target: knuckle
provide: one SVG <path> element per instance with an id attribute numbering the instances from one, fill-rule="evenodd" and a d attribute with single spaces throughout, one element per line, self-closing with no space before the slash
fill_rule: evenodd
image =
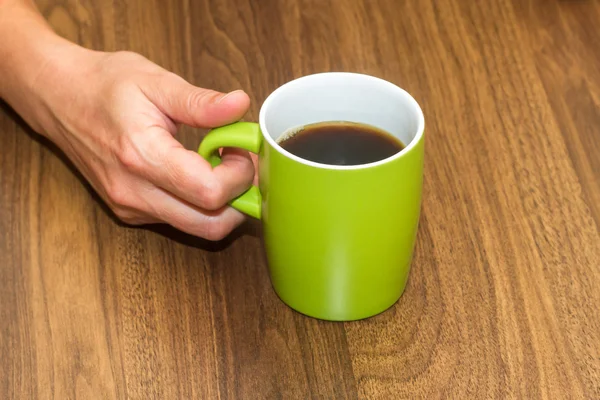
<path id="1" fill-rule="evenodd" d="M 124 185 L 118 182 L 111 183 L 107 188 L 106 191 L 108 199 L 114 210 L 122 208 L 125 209 L 129 207 L 133 203 L 129 189 Z"/>
<path id="2" fill-rule="evenodd" d="M 206 224 L 205 229 L 202 236 L 206 239 L 212 241 L 219 241 L 224 239 L 229 234 L 231 230 L 223 221 L 215 220 L 211 220 Z"/>
<path id="3" fill-rule="evenodd" d="M 137 150 L 132 144 L 127 141 L 121 144 L 119 151 L 117 153 L 117 157 L 120 163 L 128 170 L 135 172 L 140 172 L 144 168 L 144 164 L 143 159 Z"/>
<path id="4" fill-rule="evenodd" d="M 205 89 L 198 89 L 196 90 L 192 90 L 189 94 L 187 100 L 188 104 L 187 105 L 189 110 L 195 110 L 199 106 L 208 101 L 215 99 L 218 95 L 218 93 L 214 91 Z"/>
<path id="5" fill-rule="evenodd" d="M 142 223 L 142 222 L 138 215 L 130 210 L 122 207 L 113 207 L 113 211 L 117 218 L 123 222 L 130 225 L 137 225 Z"/>
<path id="6" fill-rule="evenodd" d="M 200 197 L 201 206 L 206 209 L 211 211 L 217 210 L 223 207 L 227 202 L 227 201 L 223 187 L 216 182 L 211 180 L 203 181 L 201 190 Z"/>

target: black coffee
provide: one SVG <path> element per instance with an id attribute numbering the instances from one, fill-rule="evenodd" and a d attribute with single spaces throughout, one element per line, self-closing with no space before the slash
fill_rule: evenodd
<path id="1" fill-rule="evenodd" d="M 387 132 L 369 125 L 345 122 L 324 122 L 305 126 L 295 133 L 278 142 L 284 149 L 297 156 L 310 161 L 332 165 L 359 165 L 379 161 L 394 155 L 405 147 L 401 141 Z"/>

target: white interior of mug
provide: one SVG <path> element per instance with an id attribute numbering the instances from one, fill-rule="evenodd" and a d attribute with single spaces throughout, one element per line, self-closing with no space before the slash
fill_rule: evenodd
<path id="1" fill-rule="evenodd" d="M 306 76 L 290 82 L 278 88 L 268 97 L 261 108 L 259 121 L 264 137 L 277 151 L 299 162 L 316 167 L 335 169 L 355 169 L 375 166 L 392 160 L 405 154 L 420 138 L 424 129 L 424 119 L 422 111 L 417 102 L 406 91 L 387 81 L 367 75 L 351 73 L 332 72 Z M 385 130 L 402 141 L 407 146 L 402 151 L 386 159 L 368 164 L 345 166 L 322 164 L 306 160 L 291 154 L 277 144 L 277 140 L 292 131 L 306 125 L 325 121 L 344 121 L 367 124 Z"/>

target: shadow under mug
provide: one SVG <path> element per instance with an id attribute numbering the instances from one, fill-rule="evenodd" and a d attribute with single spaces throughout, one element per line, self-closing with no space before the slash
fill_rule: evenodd
<path id="1" fill-rule="evenodd" d="M 375 315 L 392 306 L 403 293 L 408 278 L 417 232 L 421 205 L 424 147 L 424 117 L 419 105 L 407 92 L 389 82 L 368 75 L 332 72 L 306 76 L 287 83 L 275 90 L 265 101 L 260 111 L 259 123 L 239 122 L 212 130 L 203 140 L 198 152 L 214 166 L 220 163 L 219 149 L 223 147 L 237 147 L 259 154 L 259 188 L 253 187 L 230 203 L 234 208 L 263 221 L 264 241 L 270 276 L 274 289 L 283 302 L 303 314 L 320 319 L 340 321 L 358 320 Z M 368 124 L 384 130 L 399 138 L 406 146 L 401 152 L 381 161 L 356 166 L 338 166 L 315 163 L 298 157 L 283 149 L 277 142 L 281 135 L 295 128 L 323 121 L 344 121 Z"/>

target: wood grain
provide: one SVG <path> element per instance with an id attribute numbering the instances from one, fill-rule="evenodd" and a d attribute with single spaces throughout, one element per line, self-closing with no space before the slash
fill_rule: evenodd
<path id="1" fill-rule="evenodd" d="M 412 273 L 405 294 L 394 308 L 369 320 L 344 324 L 318 321 L 297 314 L 282 304 L 271 288 L 261 245 L 259 224 L 250 222 L 222 243 L 210 243 L 161 226 L 133 228 L 116 223 L 58 149 L 37 137 L 5 106 L 0 115 L 0 397 L 10 399 L 231 399 L 570 398 L 600 398 L 600 56 L 599 1 L 518 0 L 481 2 L 441 0 L 404 1 L 384 0 L 160 0 L 42 0 L 37 4 L 60 34 L 96 50 L 135 50 L 198 85 L 225 91 L 241 87 L 251 95 L 252 107 L 245 119 L 256 120 L 261 102 L 280 84 L 308 73 L 337 70 L 369 73 L 394 82 L 410 91 L 422 105 L 428 122 L 423 212 Z M 183 128 L 178 137 L 189 149 L 197 146 L 204 132 Z"/>

